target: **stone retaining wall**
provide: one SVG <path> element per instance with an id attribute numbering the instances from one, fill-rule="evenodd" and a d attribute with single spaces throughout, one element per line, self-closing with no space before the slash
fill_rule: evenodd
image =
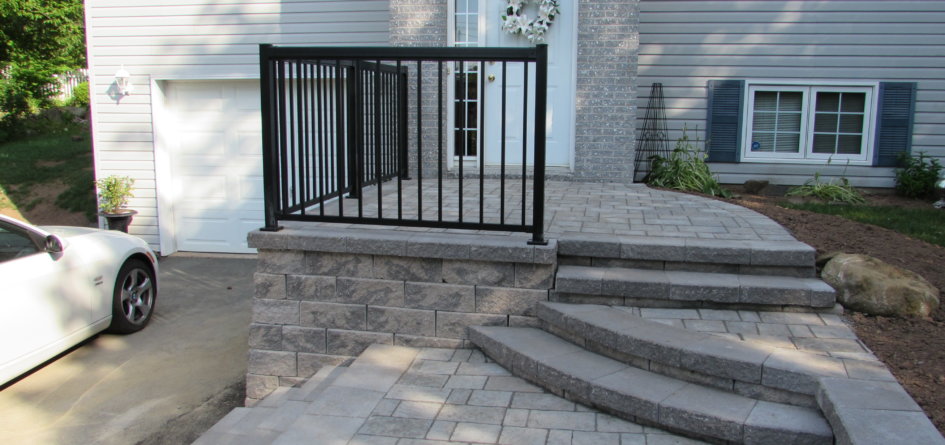
<path id="1" fill-rule="evenodd" d="M 248 403 L 260 399 L 280 385 L 294 385 L 313 375 L 321 366 L 341 364 L 373 344 L 392 344 L 419 347 L 466 348 L 466 327 L 471 325 L 538 326 L 532 312 L 536 302 L 547 301 L 553 284 L 557 252 L 555 240 L 544 246 L 528 246 L 526 235 L 453 234 L 362 229 L 332 229 L 325 225 L 273 232 L 252 232 L 249 237 L 250 246 L 258 249 L 258 267 L 255 276 L 256 289 L 249 338 L 249 355 L 246 387 Z"/>

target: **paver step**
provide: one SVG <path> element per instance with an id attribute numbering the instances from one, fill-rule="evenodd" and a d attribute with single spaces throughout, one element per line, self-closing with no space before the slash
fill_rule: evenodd
<path id="1" fill-rule="evenodd" d="M 561 265 L 558 269 L 555 281 L 556 299 L 577 302 L 583 299 L 621 305 L 645 305 L 671 302 L 677 305 L 684 305 L 788 306 L 826 309 L 833 307 L 836 301 L 834 289 L 819 279 L 775 276 L 655 270 L 626 268 L 607 268 Z"/>
<path id="2" fill-rule="evenodd" d="M 558 243 L 558 254 L 567 256 L 689 263 L 732 264 L 748 265 L 760 267 L 810 267 L 814 265 L 815 249 L 797 240 L 731 240 L 645 236 L 597 236 L 589 234 L 562 236 Z"/>
<path id="3" fill-rule="evenodd" d="M 582 403 L 598 407 L 635 421 L 643 421 L 696 437 L 750 444 L 790 443 L 801 444 L 833 444 L 832 429 L 818 411 L 791 405 L 761 401 L 724 391 L 680 380 L 637 368 L 596 354 L 539 329 L 498 327 L 471 327 L 468 337 L 490 357 L 517 375 Z"/>
<path id="4" fill-rule="evenodd" d="M 541 319 L 544 328 L 577 344 L 628 364 L 669 376 L 764 400 L 813 407 L 819 377 L 855 377 L 882 380 L 894 380 L 893 376 L 881 364 L 851 359 L 843 359 L 726 338 L 667 325 L 637 317 L 626 311 L 598 305 L 575 305 L 549 302 L 536 306 L 536 315 Z"/>

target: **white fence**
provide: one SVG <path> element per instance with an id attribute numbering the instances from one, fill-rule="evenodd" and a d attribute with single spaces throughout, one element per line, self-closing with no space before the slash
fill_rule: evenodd
<path id="1" fill-rule="evenodd" d="M 48 85 L 44 90 L 49 93 L 52 98 L 61 100 L 65 100 L 72 97 L 74 89 L 80 83 L 88 81 L 88 69 L 80 69 L 66 73 L 55 75 L 57 83 Z"/>

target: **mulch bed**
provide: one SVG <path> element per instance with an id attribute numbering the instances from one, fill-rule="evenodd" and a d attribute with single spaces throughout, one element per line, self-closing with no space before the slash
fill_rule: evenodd
<path id="1" fill-rule="evenodd" d="M 859 253 L 869 255 L 891 264 L 917 273 L 940 289 L 945 289 L 945 248 L 927 243 L 877 226 L 855 222 L 841 217 L 785 208 L 776 205 L 784 199 L 777 197 L 745 195 L 727 201 L 750 208 L 771 218 L 784 226 L 799 240 L 816 248 L 819 254 L 834 252 Z M 845 313 L 851 321 L 858 336 L 890 369 L 904 387 L 922 407 L 939 430 L 945 434 L 945 303 L 927 319 L 906 319 L 870 316 L 849 311 Z M 905 199 L 887 195 L 869 196 L 871 204 L 910 207 L 931 205 L 926 202 Z"/>

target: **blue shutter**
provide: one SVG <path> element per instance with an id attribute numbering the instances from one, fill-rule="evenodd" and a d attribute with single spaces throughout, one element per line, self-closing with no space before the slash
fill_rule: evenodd
<path id="1" fill-rule="evenodd" d="M 881 82 L 879 86 L 879 97 L 877 115 L 877 124 L 873 164 L 877 166 L 884 166 L 891 167 L 898 166 L 898 157 L 900 153 L 911 153 L 912 133 L 915 109 L 916 82 Z"/>
<path id="2" fill-rule="evenodd" d="M 745 82 L 741 80 L 708 80 L 707 139 L 708 161 L 713 162 L 740 162 L 742 132 L 743 96 Z"/>

